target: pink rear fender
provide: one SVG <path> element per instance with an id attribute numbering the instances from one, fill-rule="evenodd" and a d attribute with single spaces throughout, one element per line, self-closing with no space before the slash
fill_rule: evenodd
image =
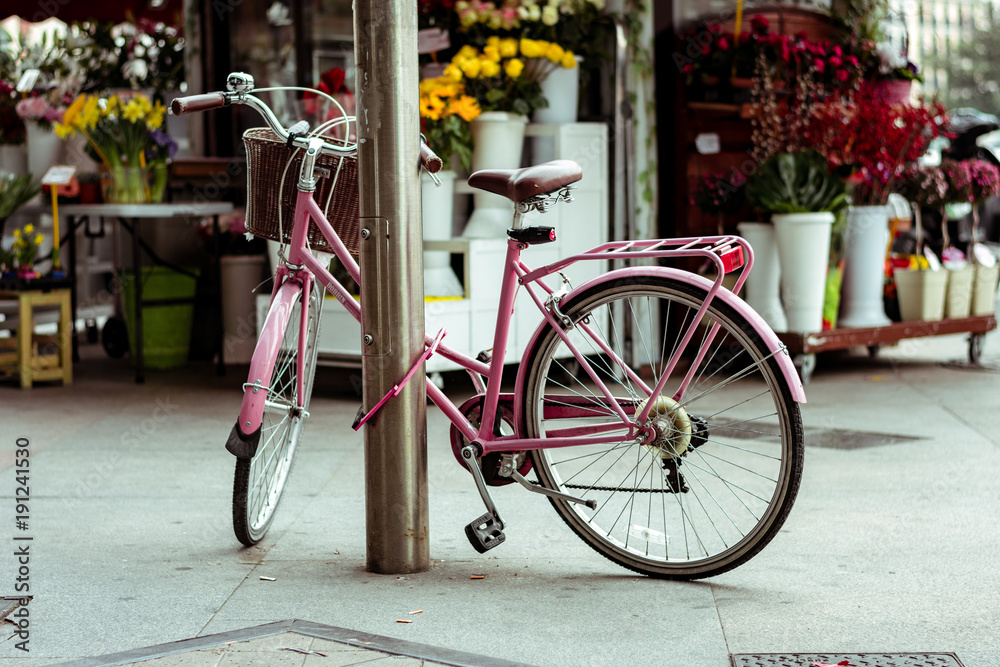
<path id="1" fill-rule="evenodd" d="M 806 403 L 806 398 L 800 377 L 786 349 L 760 315 L 741 299 L 727 289 L 721 286 L 715 298 L 721 299 L 746 319 L 760 336 L 769 351 L 778 352 L 774 357 L 788 384 L 793 400 L 800 403 Z M 652 267 L 646 266 L 614 270 L 591 280 L 574 289 L 563 300 L 568 303 L 588 289 L 599 283 L 622 278 L 653 275 L 689 284 L 707 291 L 711 289 L 713 282 L 699 275 L 668 267 Z M 528 368 L 528 357 L 548 325 L 543 321 L 533 334 L 519 366 L 516 383 L 516 394 L 521 395 L 525 386 Z M 520 415 L 516 415 L 516 422 L 520 424 Z M 515 410 L 519 410 L 518 402 L 515 402 Z"/>

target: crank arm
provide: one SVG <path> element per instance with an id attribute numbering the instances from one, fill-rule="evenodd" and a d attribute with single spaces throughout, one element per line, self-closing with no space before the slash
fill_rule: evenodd
<path id="1" fill-rule="evenodd" d="M 541 494 L 546 496 L 584 505 L 591 509 L 596 509 L 597 505 L 596 501 L 592 499 L 586 500 L 578 498 L 540 486 L 531 483 L 516 470 L 512 470 L 510 476 L 521 485 L 528 490 L 532 492 Z"/>
<path id="2" fill-rule="evenodd" d="M 468 468 L 474 479 L 478 490 L 485 505 L 488 511 L 499 525 L 501 531 L 504 526 L 496 507 L 489 493 L 481 471 L 476 459 L 476 449 L 470 444 L 462 448 L 461 452 L 463 464 Z"/>

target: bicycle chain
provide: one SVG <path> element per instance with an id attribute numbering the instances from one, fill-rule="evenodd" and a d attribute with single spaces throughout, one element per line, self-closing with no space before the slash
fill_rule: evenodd
<path id="1" fill-rule="evenodd" d="M 584 489 L 594 491 L 619 492 L 648 493 L 676 493 L 675 491 L 664 489 L 654 489 L 644 488 L 638 489 L 634 488 L 610 487 L 594 486 L 570 484 L 564 484 L 562 488 Z M 532 481 L 531 483 L 537 486 L 542 486 L 538 481 Z"/>

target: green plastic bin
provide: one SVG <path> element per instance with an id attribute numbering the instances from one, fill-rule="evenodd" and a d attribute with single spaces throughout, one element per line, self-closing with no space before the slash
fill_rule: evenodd
<path id="1" fill-rule="evenodd" d="M 149 369 L 172 369 L 184 366 L 188 360 L 197 279 L 165 267 L 142 267 L 142 296 L 144 301 L 163 299 L 191 299 L 190 303 L 143 307 L 143 336 L 144 368 Z M 135 297 L 135 283 L 132 270 L 124 270 L 123 275 L 123 307 L 128 333 L 130 350 L 136 350 L 134 301 Z M 187 271 L 197 276 L 198 268 L 183 267 Z M 134 352 L 131 356 L 133 366 L 137 365 Z"/>

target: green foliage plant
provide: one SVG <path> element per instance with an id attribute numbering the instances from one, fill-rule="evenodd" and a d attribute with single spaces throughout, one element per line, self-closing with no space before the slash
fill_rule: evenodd
<path id="1" fill-rule="evenodd" d="M 809 150 L 774 154 L 762 163 L 756 173 L 750 177 L 746 186 L 746 194 L 751 204 L 760 210 L 774 214 L 823 212 L 838 212 L 847 206 L 846 184 L 843 180 L 830 173 L 828 161 L 816 151 Z"/>

